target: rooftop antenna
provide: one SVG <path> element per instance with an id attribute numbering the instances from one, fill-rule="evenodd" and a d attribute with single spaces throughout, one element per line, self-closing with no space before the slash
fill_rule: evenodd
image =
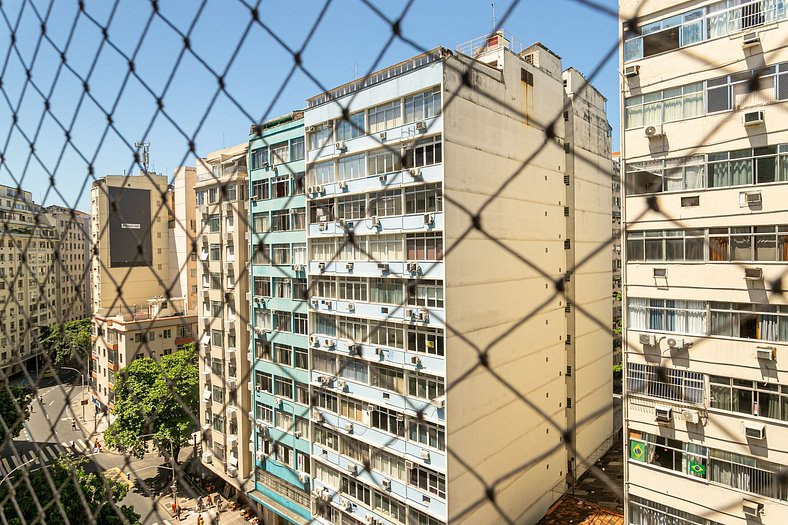
<path id="1" fill-rule="evenodd" d="M 150 142 L 135 142 L 134 147 L 141 150 L 141 161 L 142 167 L 144 172 L 148 172 L 148 168 L 150 163 Z"/>
<path id="2" fill-rule="evenodd" d="M 354 63 L 354 79 L 357 79 L 358 77 L 358 63 Z"/>
<path id="3" fill-rule="evenodd" d="M 492 12 L 492 30 L 493 34 L 496 31 L 497 27 L 495 11 L 495 0 L 492 0 L 491 4 Z"/>

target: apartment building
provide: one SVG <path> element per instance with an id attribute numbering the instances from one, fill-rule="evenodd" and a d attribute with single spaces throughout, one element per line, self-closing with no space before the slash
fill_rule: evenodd
<path id="1" fill-rule="evenodd" d="M 612 430 L 611 313 L 610 213 L 610 137 L 603 97 L 575 70 L 562 71 L 561 59 L 539 43 L 526 48 L 502 32 L 463 45 L 456 52 L 438 48 L 308 99 L 304 116 L 306 151 L 307 264 L 310 427 L 297 416 L 304 413 L 303 395 L 296 384 L 294 417 L 283 420 L 311 439 L 311 514 L 318 523 L 414 524 L 535 522 L 609 444 Z M 296 238 L 289 238 L 289 251 L 265 240 L 253 245 L 257 260 L 272 259 L 282 277 L 298 278 Z M 276 426 L 278 412 L 291 409 L 290 399 L 270 401 L 268 394 L 258 396 L 256 410 Z M 276 312 L 263 310 L 254 316 L 255 331 L 271 329 L 272 342 L 290 326 L 276 324 Z M 281 464 L 287 458 L 290 439 L 263 444 L 269 460 Z M 284 497 L 298 503 L 303 495 L 289 487 Z M 555 140 L 545 141 L 546 126 L 554 121 Z M 275 360 L 273 351 L 263 345 L 262 360 Z M 474 231 L 472 214 L 485 203 Z M 293 321 L 292 332 L 305 337 L 302 327 Z M 280 514 L 280 523 L 302 523 Z M 494 485 L 495 505 L 485 494 Z M 566 294 L 556 294 L 556 282 Z"/>
<path id="2" fill-rule="evenodd" d="M 613 152 L 612 173 L 612 265 L 613 330 L 621 329 L 622 317 L 622 296 L 623 292 L 622 285 L 622 221 L 621 215 L 623 192 L 621 180 L 621 167 L 620 152 Z M 613 347 L 614 353 L 614 365 L 620 365 L 622 361 L 622 336 L 614 333 Z"/>
<path id="3" fill-rule="evenodd" d="M 49 222 L 55 229 L 59 244 L 58 258 L 54 268 L 56 281 L 59 286 L 56 311 L 60 313 L 57 322 L 65 322 L 88 318 L 91 313 L 90 258 L 90 214 L 60 206 L 48 206 L 43 210 Z"/>
<path id="4" fill-rule="evenodd" d="M 788 254 L 784 248 L 788 219 L 785 205 L 788 189 L 788 51 L 785 47 L 788 13 L 784 2 L 767 0 L 729 1 L 621 0 L 621 19 L 627 21 L 637 14 L 637 28 L 625 22 L 621 26 L 622 173 L 626 193 L 623 211 L 626 233 L 625 276 L 625 438 L 628 523 L 647 524 L 665 523 L 714 525 L 779 524 L 788 522 L 784 443 L 788 437 L 786 362 L 788 358 L 788 305 L 782 286 Z"/>
<path id="5" fill-rule="evenodd" d="M 197 230 L 196 207 L 193 188 L 196 182 L 196 167 L 182 166 L 176 169 L 173 175 L 172 188 L 173 223 L 169 231 L 171 236 L 170 243 L 176 248 L 170 251 L 170 282 L 178 280 L 180 289 L 187 299 L 187 309 L 197 309 L 198 284 L 197 251 L 194 247 L 197 239 Z"/>
<path id="6" fill-rule="evenodd" d="M 267 523 L 311 523 L 309 476 L 311 469 L 308 320 L 306 262 L 305 157 L 303 111 L 296 111 L 251 128 L 249 141 L 251 252 L 256 254 L 251 263 L 251 318 L 253 323 L 252 344 L 254 355 L 253 382 L 254 420 L 255 486 L 248 496 L 258 503 Z"/>
<path id="7" fill-rule="evenodd" d="M 202 461 L 204 465 L 227 482 L 234 492 L 243 494 L 251 489 L 252 464 L 250 446 L 252 420 L 247 415 L 251 409 L 249 336 L 248 251 L 247 143 L 213 152 L 197 162 L 194 192 L 199 224 L 196 239 L 199 271 L 198 290 L 198 310 L 200 318 L 200 387 L 203 394 L 200 418 L 203 424 Z"/>
<path id="8" fill-rule="evenodd" d="M 60 291 L 54 255 L 60 244 L 58 232 L 45 215 L 41 206 L 33 201 L 32 193 L 12 187 L 0 185 L 0 222 L 2 229 L 0 236 L 0 368 L 6 376 L 19 372 L 26 366 L 32 369 L 38 362 L 30 360 L 39 355 L 36 342 L 41 328 L 55 323 L 61 315 Z"/>
<path id="9" fill-rule="evenodd" d="M 194 306 L 189 305 L 187 290 L 182 289 L 180 277 L 172 273 L 170 253 L 178 251 L 172 241 L 175 237 L 175 197 L 166 177 L 152 172 L 142 172 L 138 175 L 108 175 L 92 183 L 91 191 L 91 240 L 95 248 L 91 266 L 91 278 L 93 286 L 92 349 L 89 376 L 94 406 L 102 410 L 112 409 L 114 400 L 114 373 L 137 357 L 158 358 L 181 348 L 195 339 L 196 321 Z M 178 211 L 188 224 L 188 211 Z"/>

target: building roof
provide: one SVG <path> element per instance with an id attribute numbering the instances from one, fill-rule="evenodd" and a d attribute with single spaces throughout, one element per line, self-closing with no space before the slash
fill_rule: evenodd
<path id="1" fill-rule="evenodd" d="M 624 516 L 618 513 L 577 497 L 569 495 L 565 495 L 555 503 L 544 517 L 537 523 L 540 525 L 624 525 Z"/>

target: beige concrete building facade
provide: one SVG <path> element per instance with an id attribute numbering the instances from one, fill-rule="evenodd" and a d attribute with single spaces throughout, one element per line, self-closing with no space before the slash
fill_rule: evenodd
<path id="1" fill-rule="evenodd" d="M 203 464 L 242 494 L 252 489 L 249 483 L 252 470 L 250 440 L 253 418 L 248 415 L 251 410 L 251 354 L 249 345 L 248 246 L 247 143 L 213 152 L 197 162 L 194 191 L 189 198 L 197 207 L 198 308 L 200 340 L 200 385 L 202 396 L 200 419 L 205 429 L 201 446 Z"/>
<path id="2" fill-rule="evenodd" d="M 57 310 L 60 312 L 57 322 L 66 322 L 90 317 L 92 307 L 90 277 L 90 214 L 59 206 L 49 206 L 44 210 L 51 225 L 55 228 L 59 242 L 58 258 L 55 264 L 56 281 L 59 287 Z"/>
<path id="3" fill-rule="evenodd" d="M 179 281 L 180 294 L 186 297 L 187 310 L 195 310 L 197 306 L 198 279 L 196 242 L 197 228 L 196 208 L 194 196 L 194 188 L 196 180 L 196 171 L 194 167 L 183 166 L 176 169 L 172 180 L 174 220 L 170 232 L 175 249 L 170 251 L 170 278 L 171 282 Z"/>
<path id="4" fill-rule="evenodd" d="M 115 175 L 106 176 L 93 183 L 91 190 L 91 239 L 95 247 L 91 268 L 93 287 L 93 344 L 90 375 L 93 403 L 100 409 L 111 409 L 114 401 L 114 373 L 137 357 L 150 357 L 155 359 L 179 349 L 188 342 L 194 341 L 196 326 L 195 307 L 188 302 L 188 290 L 181 286 L 188 279 L 181 279 L 177 268 L 188 268 L 189 257 L 184 253 L 186 243 L 174 217 L 179 216 L 181 224 L 189 225 L 194 216 L 169 185 L 165 176 L 149 172 L 142 172 L 138 175 L 121 176 Z M 176 245 L 176 237 L 181 241 L 181 250 Z M 184 206 L 178 211 L 176 204 L 182 202 Z M 187 190 L 185 183 L 180 185 L 183 191 Z M 184 266 L 177 266 L 182 259 Z"/>
<path id="5" fill-rule="evenodd" d="M 539 43 L 524 48 L 503 32 L 451 50 L 436 49 L 311 99 L 306 110 L 309 311 L 312 426 L 313 517 L 319 522 L 464 524 L 535 523 L 572 482 L 611 443 L 612 415 L 610 252 L 610 136 L 603 97 L 575 70 L 562 70 L 561 59 Z M 346 231 L 353 230 L 355 251 L 342 246 Z M 555 140 L 545 140 L 546 126 L 554 121 Z M 352 126 L 341 121 L 343 107 L 350 111 Z M 485 495 L 489 486 L 495 486 L 495 505 Z M 568 427 L 575 452 L 563 441 Z M 476 230 L 472 214 L 481 208 Z M 402 165 L 391 154 L 402 151 Z"/>
<path id="6" fill-rule="evenodd" d="M 788 256 L 785 247 L 788 187 L 788 52 L 784 46 L 788 25 L 785 2 L 766 0 L 733 1 L 621 0 L 621 20 L 637 17 L 637 28 L 622 22 L 620 65 L 622 76 L 622 177 L 626 192 L 623 215 L 626 230 L 624 332 L 626 486 L 629 524 L 684 523 L 709 525 L 780 524 L 788 522 L 785 441 L 788 435 L 788 378 L 785 364 L 788 359 L 788 309 L 783 282 Z"/>

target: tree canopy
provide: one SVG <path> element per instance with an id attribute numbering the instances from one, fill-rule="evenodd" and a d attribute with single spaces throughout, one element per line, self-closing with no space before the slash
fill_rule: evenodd
<path id="1" fill-rule="evenodd" d="M 30 412 L 30 405 L 32 398 L 32 391 L 16 386 L 4 384 L 0 384 L 0 418 L 3 420 L 0 424 L 0 446 L 4 443 L 6 438 L 9 433 L 11 438 L 17 437 L 23 428 L 23 423 L 29 418 Z"/>
<path id="2" fill-rule="evenodd" d="M 115 391 L 115 404 L 112 411 L 113 421 L 104 434 L 105 442 L 110 445 L 123 448 L 136 457 L 143 457 L 146 439 L 152 439 L 160 454 L 176 461 L 181 447 L 188 445 L 192 433 L 198 428 L 199 386 L 198 355 L 194 345 L 190 344 L 184 349 L 162 357 L 158 362 L 150 358 L 137 358 L 116 375 Z"/>
<path id="3" fill-rule="evenodd" d="M 127 494 L 129 488 L 125 484 L 106 478 L 99 473 L 86 473 L 83 466 L 88 460 L 84 457 L 77 457 L 64 454 L 44 469 L 38 469 L 25 473 L 21 470 L 11 475 L 12 479 L 4 483 L 0 491 L 0 501 L 4 520 L 11 525 L 18 525 L 30 523 L 62 524 L 67 523 L 98 523 L 103 525 L 140 524 L 140 517 L 131 506 L 118 504 Z M 22 476 L 28 477 L 29 484 L 25 482 Z M 43 517 L 39 513 L 39 505 L 43 511 Z"/>
<path id="4" fill-rule="evenodd" d="M 42 335 L 40 342 L 45 351 L 52 355 L 55 365 L 62 365 L 72 361 L 84 362 L 90 352 L 91 344 L 91 320 L 87 318 L 54 325 L 42 329 Z"/>

